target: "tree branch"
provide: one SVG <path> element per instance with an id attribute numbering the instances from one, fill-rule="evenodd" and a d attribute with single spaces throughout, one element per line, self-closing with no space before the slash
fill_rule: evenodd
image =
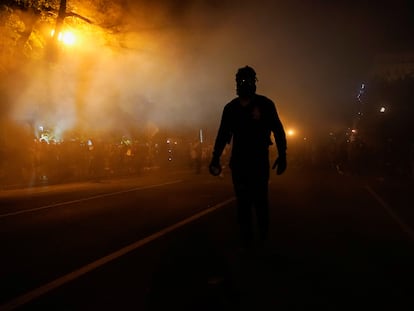
<path id="1" fill-rule="evenodd" d="M 83 20 L 88 23 L 93 24 L 93 21 L 88 18 L 78 14 L 74 12 L 67 12 L 66 15 L 66 17 L 76 17 L 82 20 Z"/>

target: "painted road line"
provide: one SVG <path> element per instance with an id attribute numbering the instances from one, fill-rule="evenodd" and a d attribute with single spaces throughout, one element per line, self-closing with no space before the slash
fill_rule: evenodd
<path id="1" fill-rule="evenodd" d="M 5 304 L 0 306 L 0 311 L 8 311 L 20 307 L 45 294 L 98 268 L 147 244 L 169 233 L 194 221 L 214 211 L 227 205 L 235 200 L 235 196 L 230 198 L 207 209 L 166 228 L 147 237 L 131 244 L 97 260 L 63 276 L 35 289 L 12 300 Z"/>
<path id="2" fill-rule="evenodd" d="M 368 190 L 368 191 L 374 198 L 386 211 L 408 236 L 414 241 L 414 230 L 401 219 L 396 212 L 394 212 L 392 208 L 369 186 L 364 187 Z"/>
<path id="3" fill-rule="evenodd" d="M 62 202 L 39 207 L 35 208 L 6 213 L 4 214 L 0 214 L 0 218 L 3 218 L 22 214 L 34 212 L 46 209 L 54 208 L 63 206 L 68 205 L 79 203 L 111 196 L 132 192 L 148 189 L 155 188 L 182 182 L 182 180 L 177 180 L 173 181 L 164 183 L 151 185 L 140 187 L 119 191 L 97 195 L 80 199 Z"/>

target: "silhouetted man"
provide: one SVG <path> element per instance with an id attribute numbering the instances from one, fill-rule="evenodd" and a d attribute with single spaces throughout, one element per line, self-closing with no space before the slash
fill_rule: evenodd
<path id="1" fill-rule="evenodd" d="M 217 176 L 221 173 L 220 157 L 226 145 L 232 143 L 232 148 L 229 166 L 232 173 L 232 179 L 237 200 L 237 208 L 242 244 L 246 247 L 250 246 L 253 239 L 252 207 L 255 209 L 259 231 L 259 236 L 262 241 L 266 240 L 268 236 L 269 218 L 268 198 L 269 162 L 269 146 L 272 145 L 271 136 L 273 132 L 278 152 L 278 156 L 272 168 L 276 168 L 277 174 L 282 174 L 286 168 L 286 151 L 287 147 L 285 131 L 278 115 L 275 105 L 272 100 L 264 96 L 256 94 L 256 73 L 253 68 L 246 66 L 237 71 L 236 75 L 237 97 L 227 104 L 224 108 L 218 133 L 216 138 L 209 170 L 212 175 Z"/>

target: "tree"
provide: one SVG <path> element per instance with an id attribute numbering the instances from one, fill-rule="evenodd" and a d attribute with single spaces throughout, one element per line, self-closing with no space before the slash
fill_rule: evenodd
<path id="1" fill-rule="evenodd" d="M 122 24 L 122 1 L 116 3 L 108 0 L 88 0 L 90 1 L 72 0 L 68 1 L 64 0 L 34 0 L 30 1 L 24 0 L 5 0 L 0 7 L 0 72 L 7 73 L 28 60 L 37 59 L 41 59 L 45 56 L 51 57 L 53 61 L 57 55 L 58 40 L 59 34 L 65 25 L 65 23 L 79 27 L 83 24 L 93 25 L 95 29 L 108 36 L 115 36 L 121 32 Z M 55 29 L 51 37 L 50 29 Z M 108 38 L 108 41 L 117 42 L 114 40 Z"/>

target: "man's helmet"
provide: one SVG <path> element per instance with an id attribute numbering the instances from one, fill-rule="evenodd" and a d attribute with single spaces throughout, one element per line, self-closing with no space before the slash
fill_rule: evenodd
<path id="1" fill-rule="evenodd" d="M 256 80 L 257 82 L 256 74 L 255 70 L 252 67 L 246 66 L 239 69 L 238 70 L 236 74 L 236 85 L 237 95 L 241 97 L 248 97 L 254 95 L 256 91 Z"/>

